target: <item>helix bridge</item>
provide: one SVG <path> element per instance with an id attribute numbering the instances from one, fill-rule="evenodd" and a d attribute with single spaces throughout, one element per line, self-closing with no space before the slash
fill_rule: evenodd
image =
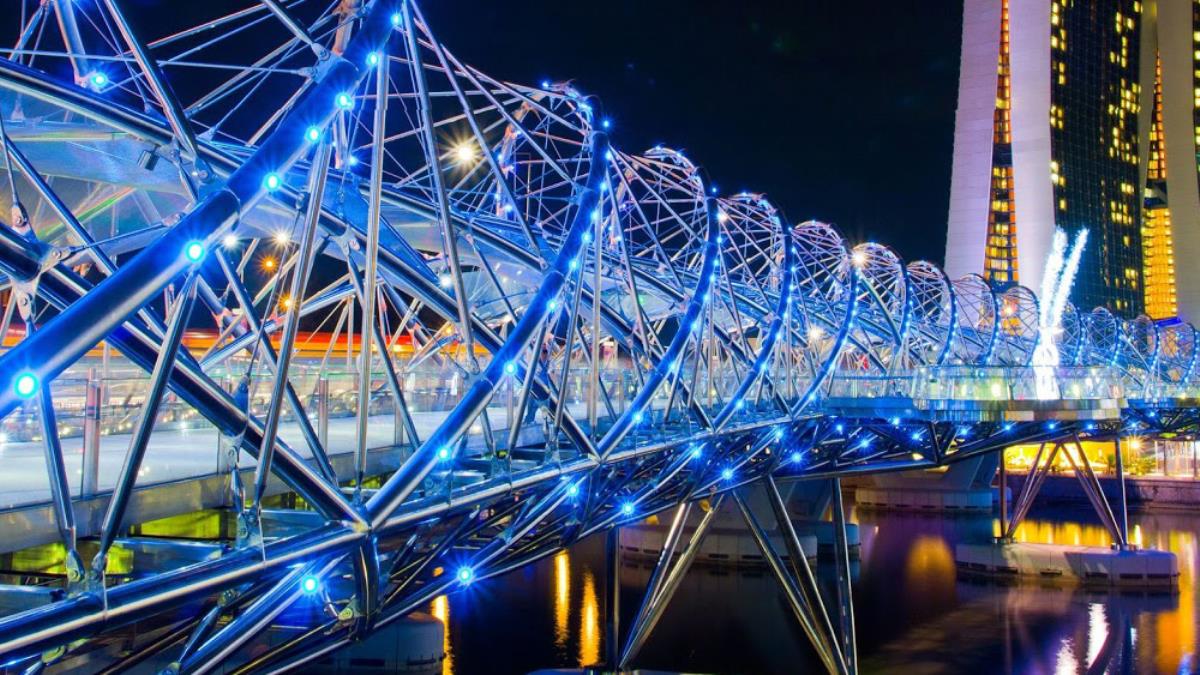
<path id="1" fill-rule="evenodd" d="M 496 79 L 460 60 L 438 41 L 416 3 L 397 0 L 248 0 L 233 11 L 195 6 L 160 35 L 120 0 L 9 2 L 0 69 L 0 265 L 5 281 L 0 387 L 6 472 L 30 469 L 32 497 L 5 495 L 5 525 L 55 552 L 54 573 L 4 576 L 0 656 L 12 673 L 88 669 L 110 673 L 162 661 L 170 672 L 281 672 L 318 659 L 453 593 L 552 555 L 575 542 L 670 510 L 671 530 L 642 607 L 610 663 L 628 664 L 648 637 L 719 505 L 737 502 L 823 663 L 832 673 L 856 671 L 839 479 L 852 475 L 946 466 L 1015 445 L 1194 434 L 1199 383 L 1196 328 L 1067 307 L 1055 334 L 1059 365 L 1034 365 L 1040 300 L 1024 286 L 995 287 L 977 274 L 953 280 L 929 261 L 904 262 L 884 244 L 848 242 L 828 223 L 792 223 L 761 193 L 720 194 L 686 154 L 663 146 L 632 154 L 612 145 L 601 103 L 569 82 L 519 84 Z M 772 549 L 745 491 L 764 490 L 781 529 L 791 530 L 778 486 L 819 479 L 834 485 L 841 611 L 827 611 L 792 533 L 785 557 Z M 204 508 L 220 508 L 232 526 L 205 540 L 140 528 L 145 521 Z M 284 617 L 294 629 L 267 649 L 245 649 Z M 1040 368 L 1058 390 L 1049 398 L 1036 385 Z M 683 527 L 694 510 L 704 513 L 687 540 Z"/>

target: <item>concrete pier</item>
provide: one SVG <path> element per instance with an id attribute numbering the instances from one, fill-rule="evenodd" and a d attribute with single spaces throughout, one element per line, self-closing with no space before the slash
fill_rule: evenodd
<path id="1" fill-rule="evenodd" d="M 742 528 L 714 526 L 708 530 L 693 564 L 700 565 L 738 567 L 753 567 L 764 566 L 766 562 L 752 537 Z M 630 560 L 656 561 L 660 555 L 667 531 L 666 525 L 643 524 L 621 528 L 620 542 L 623 559 Z M 798 534 L 801 546 L 807 559 L 816 560 L 818 553 L 818 538 L 813 535 Z M 785 560 L 787 555 L 782 535 L 772 532 L 772 544 Z M 686 528 L 682 537 L 686 541 L 694 528 Z"/>
<path id="2" fill-rule="evenodd" d="M 988 488 L 941 489 L 918 487 L 892 486 L 859 486 L 855 492 L 856 503 L 860 508 L 905 511 L 938 512 L 989 513 L 993 505 L 993 490 Z"/>
<path id="3" fill-rule="evenodd" d="M 1013 543 L 958 544 L 955 548 L 955 564 L 960 573 L 997 578 L 1096 586 L 1174 589 L 1178 585 L 1179 573 L 1178 562 L 1174 553 L 1155 550 L 1133 550 L 1054 544 Z"/>
<path id="4" fill-rule="evenodd" d="M 991 484 L 998 465 L 998 456 L 986 456 L 956 464 L 943 471 L 921 471 L 872 476 L 857 480 L 854 493 L 856 503 L 860 508 L 871 509 L 945 513 L 991 513 L 994 491 Z"/>

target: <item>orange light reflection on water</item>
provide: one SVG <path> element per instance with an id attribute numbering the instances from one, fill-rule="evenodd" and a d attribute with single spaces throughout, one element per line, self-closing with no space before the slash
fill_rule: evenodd
<path id="1" fill-rule="evenodd" d="M 1171 551 L 1176 554 L 1179 568 L 1179 578 L 1177 604 L 1171 609 L 1151 613 L 1147 623 L 1138 623 L 1151 634 L 1139 636 L 1139 649 L 1153 649 L 1155 669 L 1160 672 L 1174 672 L 1196 651 L 1197 621 L 1195 592 L 1197 541 L 1195 532 L 1170 529 L 1150 531 L 1136 523 L 1131 529 L 1129 539 L 1137 547 Z M 1015 530 L 1014 539 L 1019 542 L 1108 547 L 1112 542 L 1107 530 L 1099 525 L 1027 519 Z M 1069 670 L 1075 657 L 1060 661 L 1060 666 Z M 997 536 L 1000 531 L 999 520 L 993 520 L 993 531 Z M 1099 625 L 1093 617 L 1092 624 Z"/>
<path id="2" fill-rule="evenodd" d="M 569 557 L 566 551 L 561 551 L 554 558 L 554 609 L 555 643 L 560 649 L 566 646 L 569 633 L 570 601 L 570 572 Z"/>
<path id="3" fill-rule="evenodd" d="M 585 569 L 583 573 L 583 593 L 580 616 L 581 620 L 579 639 L 579 666 L 594 664 L 599 661 L 600 644 L 599 611 L 598 597 L 593 576 L 590 571 Z"/>
<path id="4" fill-rule="evenodd" d="M 448 622 L 449 614 L 449 603 L 446 595 L 440 595 L 433 600 L 431 604 L 431 614 L 443 623 L 443 648 L 444 658 L 442 662 L 442 675 L 453 675 L 454 670 L 453 657 L 450 641 L 450 627 Z"/>

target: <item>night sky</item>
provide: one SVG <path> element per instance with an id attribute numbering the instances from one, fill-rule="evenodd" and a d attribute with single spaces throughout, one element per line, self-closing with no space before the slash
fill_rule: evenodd
<path id="1" fill-rule="evenodd" d="M 872 240 L 892 245 L 904 259 L 926 258 L 941 263 L 944 253 L 961 27 L 961 3 L 948 0 L 858 3 L 835 0 L 740 0 L 736 2 L 685 0 L 641 0 L 514 2 L 442 0 L 421 5 L 436 35 L 456 54 L 494 76 L 530 84 L 546 79 L 571 79 L 581 91 L 599 96 L 614 123 L 613 142 L 627 151 L 639 151 L 659 143 L 685 150 L 689 158 L 703 166 L 725 194 L 744 190 L 764 191 L 792 223 L 814 218 L 836 224 L 851 243 Z"/>

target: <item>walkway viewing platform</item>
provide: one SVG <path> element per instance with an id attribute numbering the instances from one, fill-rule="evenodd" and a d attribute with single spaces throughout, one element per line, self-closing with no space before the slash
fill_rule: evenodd
<path id="1" fill-rule="evenodd" d="M 1130 403 L 1126 399 L 1121 373 L 1110 367 L 1036 367 L 960 366 L 925 366 L 906 376 L 887 377 L 867 376 L 835 376 L 821 405 L 822 409 L 831 414 L 849 418 L 911 420 L 972 423 L 993 422 L 1077 421 L 1086 422 L 1118 420 Z M 1187 402 L 1157 398 L 1154 403 L 1166 408 L 1181 406 Z M 1048 390 L 1039 391 L 1038 379 L 1050 383 Z"/>

